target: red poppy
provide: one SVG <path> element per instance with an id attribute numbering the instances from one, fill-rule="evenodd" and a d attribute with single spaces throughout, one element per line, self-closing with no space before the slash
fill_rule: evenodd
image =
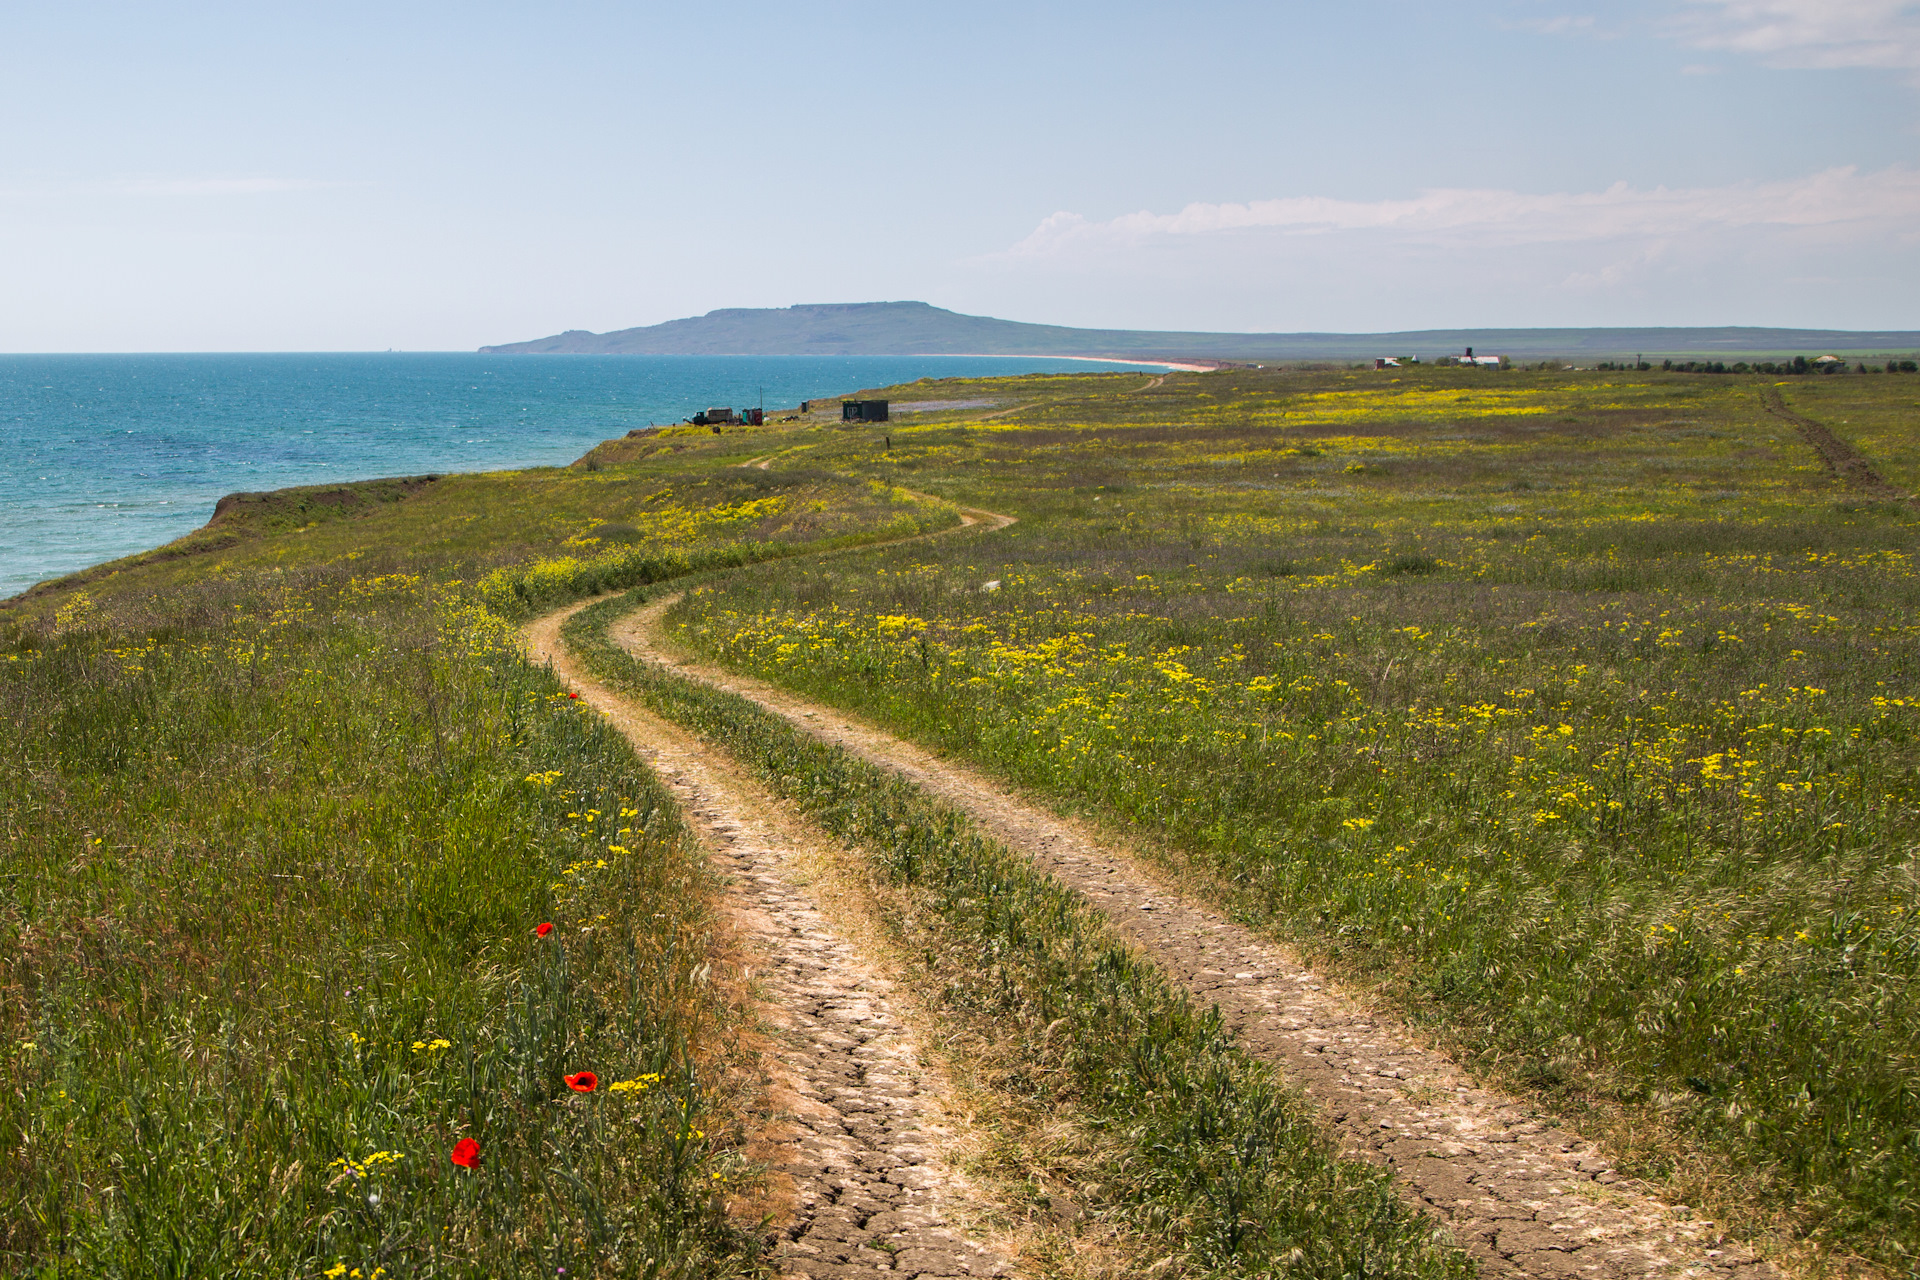
<path id="1" fill-rule="evenodd" d="M 543 938 L 552 932 L 554 927 L 552 923 L 548 922 L 543 922 L 536 926 L 535 932 L 537 936 Z"/>
<path id="2" fill-rule="evenodd" d="M 450 1161 L 457 1166 L 469 1169 L 477 1168 L 480 1148 L 478 1142 L 471 1138 L 464 1138 L 455 1145 L 450 1154 Z"/>
<path id="3" fill-rule="evenodd" d="M 568 692 L 567 698 L 577 700 L 580 695 L 576 692 Z"/>
<path id="4" fill-rule="evenodd" d="M 597 1087 L 598 1082 L 596 1074 L 591 1071 L 583 1071 L 578 1073 L 564 1076 L 564 1081 L 571 1090 L 582 1093 L 589 1093 L 594 1091 Z"/>

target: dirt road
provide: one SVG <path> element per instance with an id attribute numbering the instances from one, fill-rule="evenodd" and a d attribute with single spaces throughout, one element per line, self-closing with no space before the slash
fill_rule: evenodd
<path id="1" fill-rule="evenodd" d="M 818 837 L 723 756 L 592 680 L 561 647 L 558 628 L 577 607 L 538 620 L 526 632 L 528 649 L 622 731 L 671 790 L 728 881 L 723 909 L 758 990 L 761 1016 L 777 1046 L 767 1061 L 770 1130 L 760 1143 L 772 1168 L 777 1217 L 773 1258 L 782 1275 L 823 1280 L 886 1276 L 898 1280 L 945 1280 L 1004 1274 L 1008 1257 L 964 1235 L 952 1224 L 979 1209 L 970 1192 L 939 1154 L 947 1128 L 939 1100 L 940 1082 L 923 1061 L 889 984 L 832 923 L 807 888 Z"/>
<path id="2" fill-rule="evenodd" d="M 639 658 L 743 695 L 822 740 L 902 776 L 969 815 L 981 830 L 1034 860 L 1112 918 L 1125 936 L 1198 998 L 1217 1005 L 1244 1046 L 1273 1061 L 1322 1108 L 1328 1124 L 1349 1151 L 1393 1168 L 1404 1191 L 1445 1223 L 1491 1277 L 1733 1277 L 1772 1280 L 1778 1272 L 1750 1250 L 1724 1240 L 1712 1224 L 1615 1173 L 1595 1147 L 1538 1119 L 1524 1104 L 1477 1086 L 1452 1062 L 1423 1047 L 1394 1022 L 1370 1012 L 1284 951 L 1171 888 L 1164 876 L 1072 823 L 973 772 L 840 712 L 756 680 L 691 660 L 671 647 L 661 632 L 661 617 L 675 597 L 657 599 L 613 626 L 613 637 Z"/>

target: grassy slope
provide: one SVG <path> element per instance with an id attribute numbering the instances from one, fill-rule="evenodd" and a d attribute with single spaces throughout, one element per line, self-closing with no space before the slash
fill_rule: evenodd
<path id="1" fill-rule="evenodd" d="M 271 593 L 243 589 L 197 600 L 198 621 L 81 628 L 0 664 L 0 705 L 15 730 L 0 757 L 9 889 L 0 910 L 0 1017 L 14 1086 L 0 1096 L 0 1198 L 10 1205 L 0 1245 L 7 1268 L 40 1275 L 314 1275 L 332 1265 L 428 1275 L 499 1276 L 620 1258 L 605 1274 L 643 1274 L 649 1253 L 696 1273 L 747 1247 L 709 1203 L 715 1159 L 693 1132 L 707 1124 L 714 997 L 699 985 L 708 873 L 666 794 L 636 766 L 623 743 L 517 658 L 514 633 L 490 615 L 425 598 L 419 582 L 330 576 Z M 654 1077 L 639 1093 L 577 1097 L 561 1077 L 585 1067 L 611 1082 Z M 481 1143 L 481 1167 L 468 1174 L 448 1161 L 463 1136 Z M 609 917 L 644 922 L 630 931 L 598 925 Z"/>
<path id="2" fill-rule="evenodd" d="M 137 598 L 214 577 L 337 563 L 351 564 L 362 576 L 406 572 L 476 579 L 493 570 L 543 558 L 587 558 L 628 546 L 653 551 L 736 542 L 791 544 L 872 532 L 899 514 L 901 504 L 857 481 L 811 470 L 774 475 L 736 466 L 764 448 L 764 435 L 734 429 L 721 436 L 687 427 L 620 441 L 622 459 L 638 465 L 590 470 L 582 466 L 443 476 L 428 483 L 379 481 L 289 489 L 262 495 L 241 495 L 202 529 L 157 549 L 40 585 L 10 605 L 12 618 L 43 617 L 78 588 L 100 598 Z"/>
<path id="3" fill-rule="evenodd" d="M 1130 830 L 1280 935 L 1388 993 L 1487 1071 L 1609 1127 L 1637 1166 L 1757 1230 L 1774 1229 L 1899 1268 L 1920 1246 L 1917 954 L 1914 848 L 1920 829 L 1913 511 L 1861 504 L 1837 487 L 1787 425 L 1760 412 L 1757 383 L 1733 377 L 1444 373 L 1400 375 L 1204 375 L 1114 395 L 1115 379 L 1049 379 L 1024 410 L 968 426 L 960 413 L 894 423 L 892 452 L 837 442 L 793 461 L 853 466 L 1022 519 L 995 539 L 761 569 L 700 590 L 680 613 L 689 638 L 732 663 L 864 712 Z M 1856 417 L 1877 432 L 1856 441 L 1900 475 L 1919 379 L 1883 376 L 1794 380 L 1788 400 L 1846 434 Z M 1005 396 L 1003 385 L 897 388 L 896 397 Z"/>
<path id="4" fill-rule="evenodd" d="M 667 797 L 624 744 L 523 659 L 505 611 L 698 563 L 726 563 L 953 518 L 859 482 L 684 469 L 668 456 L 617 475 L 580 471 L 372 486 L 345 503 L 296 492 L 248 504 L 214 549 L 186 547 L 22 601 L 7 620 L 0 655 L 0 710 L 16 729 L 0 742 L 0 1033 L 12 1084 L 0 1097 L 0 1272 L 45 1275 L 513 1275 L 708 1275 L 751 1269 L 756 1243 L 725 1216 L 743 1120 L 727 1053 L 732 1015 L 707 977 L 710 873 Z M 465 1172 L 448 1159 L 460 1137 L 480 1142 L 479 1167 Z M 593 1070 L 607 1087 L 580 1095 L 562 1077 Z M 702 453 L 725 462 L 726 441 L 700 440 Z M 460 578 L 493 564 L 478 589 Z"/>

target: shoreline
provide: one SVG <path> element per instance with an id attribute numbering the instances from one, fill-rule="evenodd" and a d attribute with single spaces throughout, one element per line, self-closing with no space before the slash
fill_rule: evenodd
<path id="1" fill-rule="evenodd" d="M 1227 367 L 1226 362 L 1204 362 L 1173 360 L 1154 360 L 1096 356 L 1043 354 L 1020 355 L 968 352 L 954 353 L 930 353 L 941 357 L 987 359 L 1048 359 L 1162 368 L 1172 371 L 1211 372 Z"/>

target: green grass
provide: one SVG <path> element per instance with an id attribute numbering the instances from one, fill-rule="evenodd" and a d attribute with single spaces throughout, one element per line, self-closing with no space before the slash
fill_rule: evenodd
<path id="1" fill-rule="evenodd" d="M 1902 1272 L 1920 1249 L 1916 873 L 1920 820 L 1913 510 L 1851 495 L 1760 401 L 1763 379 L 1682 374 L 1232 372 L 1201 376 L 1095 375 L 912 383 L 892 400 L 990 401 L 990 407 L 904 415 L 886 428 L 663 435 L 612 442 L 572 469 L 271 494 L 173 546 L 34 592 L 0 622 L 0 706 L 19 729 L 0 746 L 0 1026 L 15 1088 L 0 1092 L 1 1269 L 24 1274 L 501 1274 L 716 1275 L 753 1267 L 751 1230 L 728 1220 L 714 1188 L 751 1197 L 724 999 L 703 978 L 711 885 L 661 794 L 623 746 L 508 650 L 506 622 L 590 592 L 702 573 L 675 620 L 695 646 L 948 749 L 1138 842 L 1237 913 L 1397 1005 L 1476 1067 L 1612 1141 L 1624 1163 L 1754 1235 Z M 1100 1210 L 1200 1271 L 1255 1271 L 1298 1248 L 1313 1273 L 1455 1270 L 1375 1175 L 1332 1158 L 1290 1097 L 1058 890 L 933 806 L 726 700 L 627 671 L 659 706 L 727 741 L 797 805 L 867 849 L 899 907 L 891 927 L 953 1016 L 1009 1054 L 1000 1085 L 1100 1130 Z M 1910 381 L 1852 375 L 1792 381 L 1787 402 L 1852 441 L 1895 483 L 1915 483 Z M 910 491 L 1020 516 L 1007 531 L 819 558 L 796 553 L 951 524 L 955 513 Z M 648 1090 L 582 1097 L 558 1082 L 581 1065 Z M 483 1143 L 473 1175 L 446 1160 L 463 1133 Z M 564 948 L 535 944 L 528 923 L 549 917 Z"/>
<path id="2" fill-rule="evenodd" d="M 1019 856 L 974 834 L 964 818 L 903 781 L 803 735 L 745 700 L 637 662 L 607 639 L 605 626 L 640 603 L 634 594 L 591 606 L 567 623 L 566 640 L 602 678 L 722 746 L 813 821 L 865 851 L 874 876 L 902 894 L 888 925 L 895 943 L 923 958 L 922 988 L 937 989 L 941 1017 L 972 1028 L 998 1045 L 1001 1086 L 1021 1102 L 1107 1135 L 1102 1159 L 1081 1170 L 1090 1208 L 1158 1245 L 1188 1275 L 1266 1275 L 1458 1278 L 1474 1274 L 1466 1255 L 1437 1240 L 1433 1222 L 1400 1202 L 1385 1171 L 1336 1156 L 1306 1103 L 1232 1043 L 1215 1010 L 1199 1008 L 1122 945 L 1099 914 Z"/>
<path id="3" fill-rule="evenodd" d="M 752 1251 L 714 1202 L 727 1116 L 714 1113 L 717 997 L 703 981 L 710 875 L 668 797 L 615 734 L 518 657 L 513 635 L 496 617 L 410 581 L 320 574 L 266 588 L 203 592 L 177 612 L 73 630 L 0 661 L 0 705 L 14 727 L 0 750 L 0 806 L 7 850 L 6 896 L 0 902 L 0 1028 L 11 1070 L 0 1104 L 1 1270 L 26 1275 L 318 1276 L 331 1267 L 426 1276 L 707 1274 Z M 586 1068 L 606 1082 L 649 1079 L 644 1091 L 574 1093 L 561 1077 Z M 448 1156 L 463 1136 L 480 1142 L 479 1168 L 457 1169 Z"/>
<path id="4" fill-rule="evenodd" d="M 1920 1249 L 1920 926 L 1913 850 L 1920 845 L 1920 663 L 1913 511 L 1854 500 L 1743 379 L 1644 375 L 1262 375 L 1250 371 L 1183 379 L 1121 397 L 1057 381 L 1019 412 L 975 424 L 956 413 L 896 428 L 889 455 L 826 441 L 796 463 L 868 466 L 898 482 L 1021 517 L 995 537 L 758 569 L 696 590 L 674 616 L 685 640 L 734 666 L 860 712 L 1108 822 L 1190 873 L 1239 914 L 1388 995 L 1482 1070 L 1610 1133 L 1630 1165 L 1757 1234 L 1800 1239 L 1903 1269 Z M 1807 411 L 1845 433 L 1851 416 L 1893 423 L 1908 382 L 1887 376 L 1822 379 Z"/>
<path id="5" fill-rule="evenodd" d="M 775 473 L 740 466 L 764 445 L 758 434 L 678 434 L 673 430 L 601 445 L 587 466 L 319 486 L 233 496 L 204 528 L 154 550 L 42 584 L 9 605 L 14 620 L 46 618 L 77 590 L 99 599 L 141 599 L 208 580 L 325 565 L 349 565 L 363 577 L 407 572 L 437 579 L 493 580 L 492 604 L 518 610 L 650 580 L 646 575 L 789 555 L 801 547 L 872 540 L 954 521 L 953 513 L 857 477 L 789 467 Z M 600 465 L 600 455 L 645 460 L 637 465 Z"/>
<path id="6" fill-rule="evenodd" d="M 0 636 L 0 706 L 15 729 L 0 744 L 0 1046 L 10 1071 L 0 1110 L 0 1273 L 41 1276 L 506 1275 L 709 1276 L 755 1270 L 759 1239 L 725 1204 L 753 1202 L 758 1174 L 740 1159 L 752 1065 L 734 1062 L 735 1014 L 710 979 L 713 876 L 669 798 L 621 739 L 521 656 L 512 619 L 604 586 L 913 531 L 955 519 L 953 512 L 854 479 L 675 472 L 670 457 L 646 473 L 479 477 L 281 493 L 233 505 L 211 533 L 18 602 Z M 560 543 L 479 539 L 460 530 L 539 507 L 571 535 Z M 481 1145 L 476 1169 L 449 1160 L 463 1137 Z M 581 1094 L 563 1078 L 584 1069 L 604 1086 Z"/>
<path id="7" fill-rule="evenodd" d="M 1920 405 L 1920 376 L 1903 374 L 1884 377 L 1885 385 L 1871 388 L 1878 394 L 1864 395 L 1860 379 L 1833 377 L 1794 380 L 1783 389 L 1797 412 L 1822 422 L 1866 455 L 1882 478 L 1910 493 L 1920 492 Z M 1866 382 L 1879 383 L 1882 379 L 1869 376 Z"/>

